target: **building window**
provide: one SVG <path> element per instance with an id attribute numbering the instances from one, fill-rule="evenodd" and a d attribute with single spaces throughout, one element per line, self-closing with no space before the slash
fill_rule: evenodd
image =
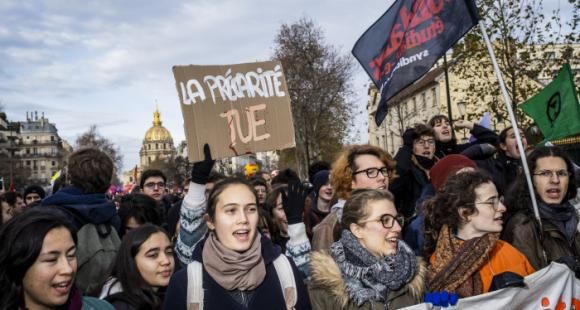
<path id="1" fill-rule="evenodd" d="M 51 138 L 50 141 L 55 141 L 55 137 L 53 136 L 49 137 Z"/>
<path id="2" fill-rule="evenodd" d="M 52 161 L 51 164 L 52 166 L 56 166 L 56 162 L 54 161 Z"/>
<path id="3" fill-rule="evenodd" d="M 155 149 L 158 150 L 159 148 L 159 146 L 157 142 L 156 145 Z"/>
<path id="4" fill-rule="evenodd" d="M 437 98 L 436 89 L 434 88 L 433 87 L 431 91 L 432 93 L 432 106 L 435 107 L 437 106 Z"/>
<path id="5" fill-rule="evenodd" d="M 426 94 L 424 91 L 421 95 L 422 105 L 424 107 L 426 107 Z"/>
<path id="6" fill-rule="evenodd" d="M 152 161 L 150 156 L 149 158 L 148 156 L 148 164 L 151 164 L 151 160 Z"/>
<path id="7" fill-rule="evenodd" d="M 30 149 L 27 148 L 26 150 L 26 154 L 30 154 Z"/>
<path id="8" fill-rule="evenodd" d="M 26 163 L 27 166 L 30 166 L 31 165 L 31 161 L 29 160 L 27 160 Z"/>

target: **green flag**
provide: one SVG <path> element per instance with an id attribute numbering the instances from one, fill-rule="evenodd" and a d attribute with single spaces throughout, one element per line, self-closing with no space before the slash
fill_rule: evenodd
<path id="1" fill-rule="evenodd" d="M 547 140 L 554 140 L 575 135 L 580 133 L 580 104 L 577 97 L 569 64 L 567 62 L 560 71 L 557 77 L 539 93 L 522 104 L 522 108 L 526 114 L 530 116 L 536 123 Z"/>

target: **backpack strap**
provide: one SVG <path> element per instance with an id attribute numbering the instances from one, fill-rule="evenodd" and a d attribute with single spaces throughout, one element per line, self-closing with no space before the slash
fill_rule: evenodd
<path id="1" fill-rule="evenodd" d="M 192 261 L 187 267 L 188 282 L 187 283 L 187 304 L 188 310 L 203 310 L 203 271 L 202 264 L 197 261 Z"/>
<path id="2" fill-rule="evenodd" d="M 289 310 L 295 309 L 295 307 L 297 300 L 297 295 L 296 284 L 294 275 L 292 267 L 287 257 L 283 254 L 277 257 L 273 262 L 276 272 L 278 276 L 287 308 Z"/>

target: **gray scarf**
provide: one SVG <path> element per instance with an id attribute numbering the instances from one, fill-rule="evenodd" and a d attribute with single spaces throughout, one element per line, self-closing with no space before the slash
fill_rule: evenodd
<path id="1" fill-rule="evenodd" d="M 396 291 L 412 280 L 418 270 L 418 265 L 417 260 L 412 250 L 403 241 L 399 240 L 397 251 L 395 254 L 380 258 L 375 257 L 364 248 L 349 230 L 343 230 L 342 234 L 340 239 L 332 245 L 330 251 L 333 258 L 337 263 L 344 279 L 349 297 L 359 306 L 368 301 L 376 301 L 383 302 L 390 291 Z"/>
<path id="2" fill-rule="evenodd" d="M 541 218 L 546 220 L 555 226 L 566 238 L 569 244 L 574 243 L 578 221 L 576 210 L 572 204 L 568 201 L 561 204 L 546 204 L 542 201 L 538 201 L 539 212 Z"/>

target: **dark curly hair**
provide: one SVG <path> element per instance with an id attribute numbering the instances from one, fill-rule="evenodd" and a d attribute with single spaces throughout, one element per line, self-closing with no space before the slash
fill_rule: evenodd
<path id="1" fill-rule="evenodd" d="M 476 199 L 476 188 L 483 184 L 492 182 L 491 178 L 485 174 L 479 171 L 470 171 L 451 176 L 447 181 L 443 187 L 435 196 L 424 203 L 425 213 L 425 222 L 424 231 L 425 235 L 424 256 L 429 257 L 434 252 L 440 230 L 445 225 L 452 229 L 458 229 L 464 222 L 466 217 L 478 213 L 474 203 Z"/>
<path id="2" fill-rule="evenodd" d="M 549 147 L 544 146 L 535 148 L 528 156 L 527 160 L 530 172 L 533 173 L 536 169 L 538 160 L 547 157 L 560 157 L 565 161 L 567 170 L 571 175 L 569 178 L 568 188 L 563 201 L 564 201 L 574 198 L 577 194 L 577 187 L 574 175 L 574 167 L 567 153 L 562 149 L 556 146 L 551 146 Z M 522 211 L 532 213 L 531 205 L 532 205 L 525 176 L 524 174 L 520 174 L 506 195 L 506 202 L 508 217 L 519 211 Z M 536 194 L 537 199 L 540 200 L 540 197 Z"/>

